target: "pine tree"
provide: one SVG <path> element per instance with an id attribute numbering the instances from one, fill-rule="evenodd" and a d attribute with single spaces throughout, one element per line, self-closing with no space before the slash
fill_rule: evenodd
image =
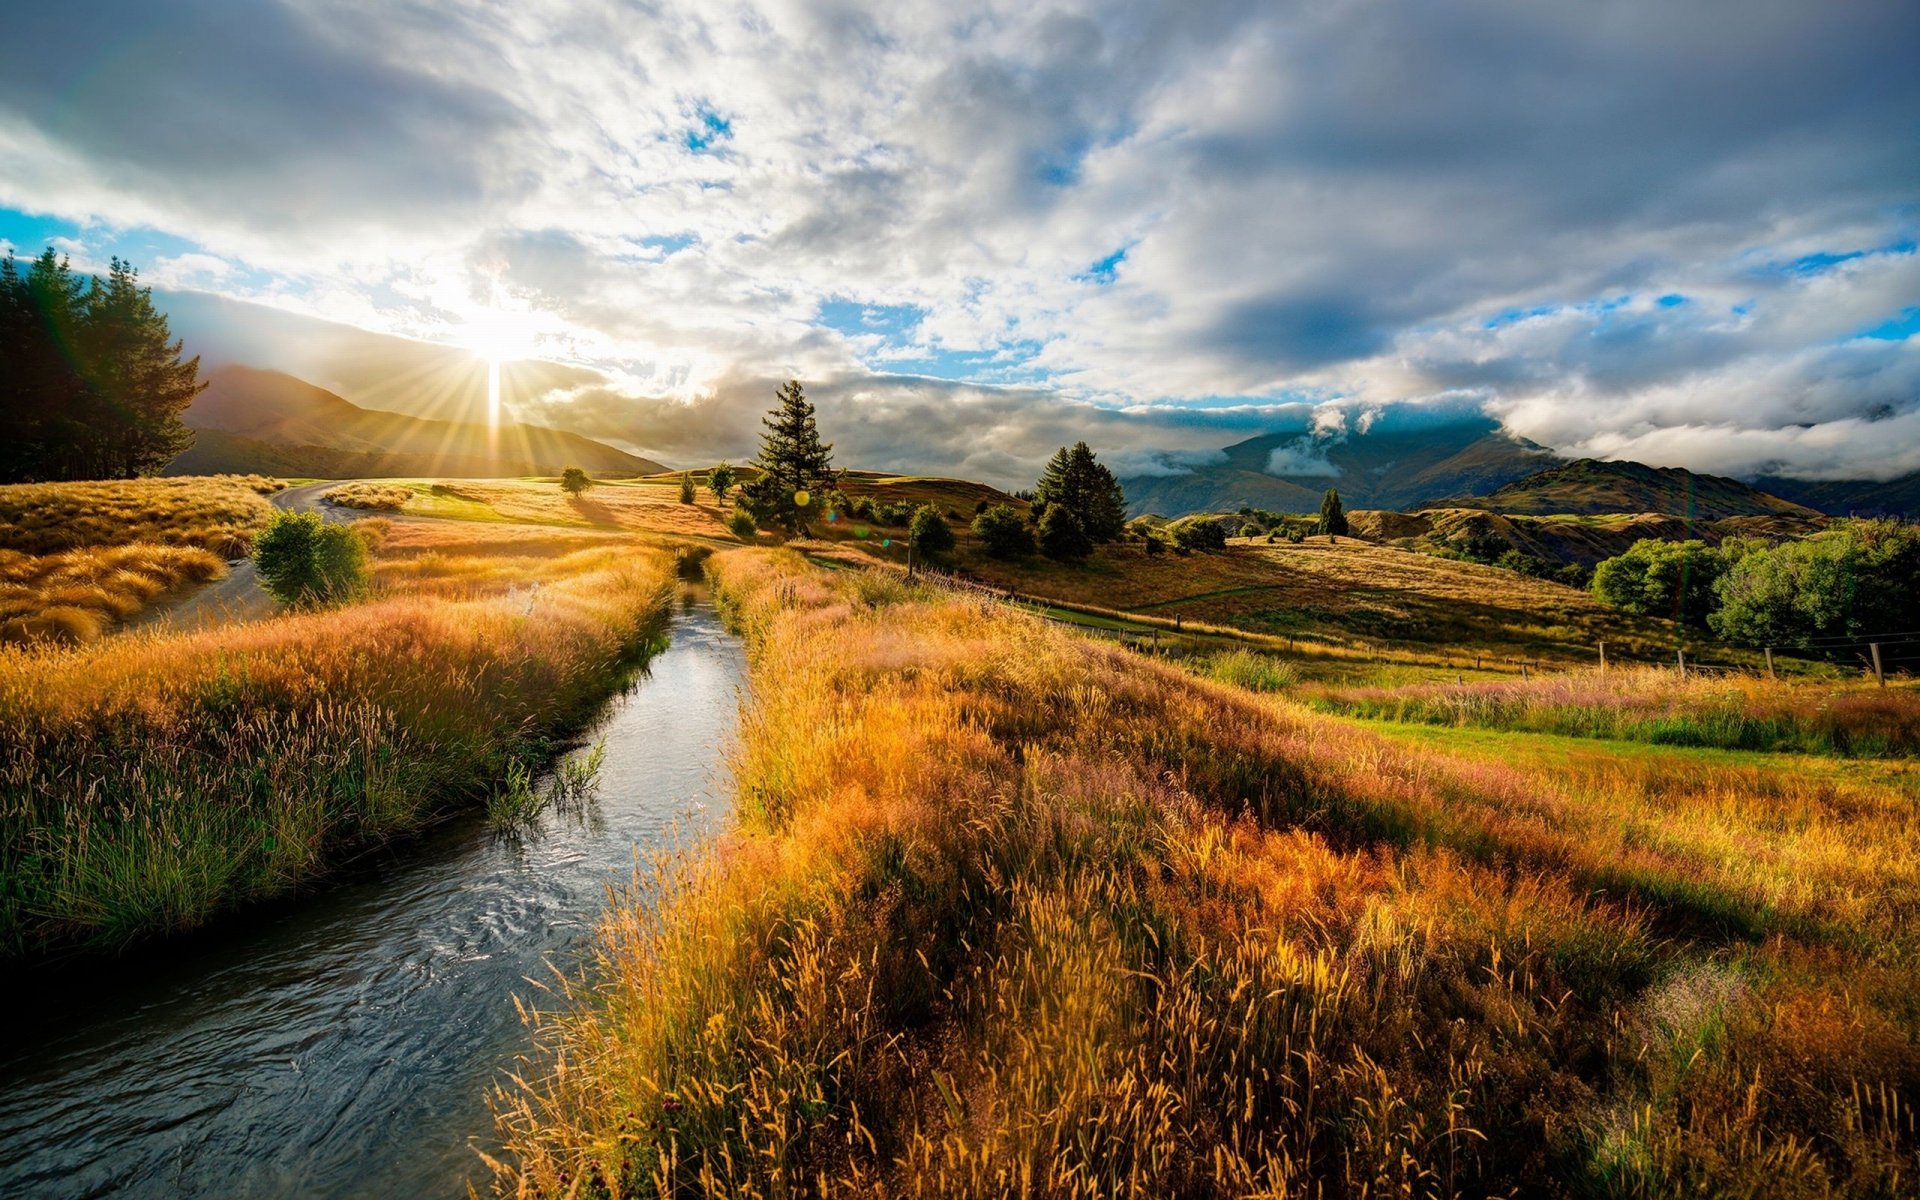
<path id="1" fill-rule="evenodd" d="M 763 523 L 778 523 L 794 534 L 806 534 L 813 493 L 824 494 L 836 479 L 831 462 L 831 445 L 820 441 L 812 404 L 806 399 L 800 382 L 792 379 L 777 392 L 778 403 L 763 420 L 762 446 L 754 464 L 762 471 L 759 477 L 742 489 L 743 501 Z M 806 504 L 797 502 L 803 496 Z"/>
<path id="2" fill-rule="evenodd" d="M 192 434 L 178 418 L 200 389 L 197 358 L 181 362 L 182 343 L 171 339 L 166 321 L 130 266 L 115 258 L 108 279 L 85 283 L 50 248 L 22 271 L 10 256 L 0 267 L 0 429 L 0 482 L 133 476 L 157 471 L 191 443 Z"/>
<path id="3" fill-rule="evenodd" d="M 1337 489 L 1328 489 L 1323 497 L 1319 522 L 1320 532 L 1332 536 L 1343 536 L 1348 534 L 1349 527 Z"/>
<path id="4" fill-rule="evenodd" d="M 1035 508 L 1042 509 L 1060 506 L 1073 514 L 1086 536 L 1096 543 L 1119 540 L 1125 530 L 1126 504 L 1123 490 L 1111 471 L 1098 460 L 1083 440 L 1070 448 L 1064 446 L 1050 459 L 1035 489 Z"/>

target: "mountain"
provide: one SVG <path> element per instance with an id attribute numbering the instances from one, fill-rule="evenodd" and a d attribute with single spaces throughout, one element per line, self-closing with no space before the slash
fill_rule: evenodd
<path id="1" fill-rule="evenodd" d="M 1636 462 L 1581 459 L 1540 471 L 1500 486 L 1488 494 L 1456 497 L 1430 506 L 1480 509 L 1507 514 L 1539 515 L 1574 515 L 1644 513 L 1704 521 L 1735 517 L 1768 516 L 1812 517 L 1817 511 L 1729 478 L 1691 472 L 1683 468 L 1654 468 Z"/>
<path id="2" fill-rule="evenodd" d="M 1920 516 L 1920 471 L 1882 482 L 1860 480 L 1810 481 L 1771 476 L 1756 478 L 1755 485 L 1769 492 L 1832 515 L 1875 515 Z"/>
<path id="3" fill-rule="evenodd" d="M 445 421 L 362 408 L 331 392 L 280 372 L 229 364 L 209 373 L 209 386 L 184 413 L 184 422 L 197 431 L 195 444 L 166 468 L 173 475 L 249 472 L 329 478 L 432 475 L 479 477 L 556 474 L 570 464 L 598 473 L 653 474 L 669 468 L 580 435 L 510 421 L 493 430 L 483 423 Z"/>
<path id="4" fill-rule="evenodd" d="M 1407 508 L 1429 497 L 1486 492 L 1558 460 L 1549 449 L 1503 432 L 1493 420 L 1475 415 L 1438 423 L 1402 427 L 1383 420 L 1364 430 L 1324 438 L 1300 431 L 1263 434 L 1225 448 L 1222 461 L 1181 472 L 1123 478 L 1131 514 L 1233 511 L 1245 506 L 1291 512 L 1317 511 L 1325 489 L 1337 487 L 1347 508 Z"/>

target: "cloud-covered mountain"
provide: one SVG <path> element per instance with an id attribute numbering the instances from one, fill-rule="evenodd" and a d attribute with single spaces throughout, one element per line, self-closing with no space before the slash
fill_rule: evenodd
<path id="1" fill-rule="evenodd" d="M 1351 432 L 1343 426 L 1268 433 L 1225 447 L 1218 459 L 1159 474 L 1123 478 L 1131 512 L 1171 515 L 1197 511 L 1233 511 L 1245 505 L 1277 511 L 1317 511 L 1327 488 L 1338 489 L 1347 508 L 1405 509 L 1437 496 L 1484 493 L 1557 461 L 1549 450 L 1504 432 L 1496 421 L 1471 411 L 1444 411 L 1416 416 L 1412 410 L 1391 410 L 1357 422 Z"/>

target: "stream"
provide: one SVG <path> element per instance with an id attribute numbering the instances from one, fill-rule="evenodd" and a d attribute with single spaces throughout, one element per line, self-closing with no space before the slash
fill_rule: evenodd
<path id="1" fill-rule="evenodd" d="M 488 1183 L 477 1153 L 493 1140 L 486 1093 L 529 1042 L 512 996 L 552 1001 L 527 981 L 575 964 L 613 885 L 629 879 L 638 853 L 713 831 L 726 809 L 725 763 L 745 682 L 743 653 L 708 604 L 690 602 L 673 626 L 671 643 L 608 709 L 576 755 L 605 741 L 597 799 L 580 812 L 543 814 L 524 837 L 498 835 L 479 815 L 465 815 L 357 865 L 324 889 L 132 965 L 123 979 L 110 967 L 36 997 L 29 977 L 26 1012 L 10 1020 L 0 1049 L 0 1197 L 455 1197 Z"/>

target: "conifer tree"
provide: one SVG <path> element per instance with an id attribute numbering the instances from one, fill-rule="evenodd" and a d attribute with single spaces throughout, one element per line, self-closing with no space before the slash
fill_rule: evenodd
<path id="1" fill-rule="evenodd" d="M 1095 543 L 1117 541 L 1124 532 L 1126 503 L 1123 490 L 1111 471 L 1099 462 L 1083 440 L 1070 448 L 1064 446 L 1050 459 L 1035 489 L 1035 508 L 1043 510 L 1057 505 L 1072 513 L 1086 536 Z"/>
<path id="2" fill-rule="evenodd" d="M 1348 534 L 1349 527 L 1337 489 L 1328 489 L 1323 497 L 1319 520 L 1320 532 L 1332 536 L 1344 536 Z"/>
<path id="3" fill-rule="evenodd" d="M 801 382 L 793 379 L 777 391 L 777 404 L 763 420 L 762 446 L 754 464 L 762 471 L 759 477 L 742 488 L 743 501 L 763 523 L 777 523 L 793 534 L 806 534 L 815 493 L 823 496 L 834 483 L 830 444 L 821 442 L 816 425 L 814 407 L 805 397 Z"/>

